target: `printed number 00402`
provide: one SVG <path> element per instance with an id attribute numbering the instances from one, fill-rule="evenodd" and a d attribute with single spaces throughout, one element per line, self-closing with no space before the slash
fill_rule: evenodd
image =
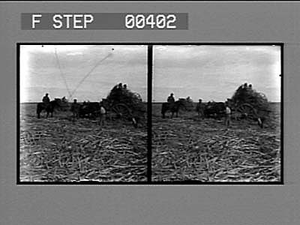
<path id="1" fill-rule="evenodd" d="M 173 24 L 176 22 L 176 16 L 172 14 L 168 15 L 159 14 L 155 16 L 156 15 L 151 14 L 147 16 L 146 16 L 142 14 L 132 15 L 130 14 L 125 16 L 125 24 L 126 28 L 131 29 L 135 28 L 139 29 L 143 29 L 147 27 L 150 27 L 151 29 L 155 28 L 162 29 L 176 29 L 176 25 Z"/>

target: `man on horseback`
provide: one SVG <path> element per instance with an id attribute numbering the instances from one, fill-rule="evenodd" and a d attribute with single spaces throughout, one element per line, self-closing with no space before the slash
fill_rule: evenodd
<path id="1" fill-rule="evenodd" d="M 173 95 L 175 94 L 171 93 L 169 97 L 167 98 L 167 102 L 170 103 L 174 103 L 175 101 L 175 99 Z"/>
<path id="2" fill-rule="evenodd" d="M 45 108 L 49 106 L 48 105 L 50 104 L 50 98 L 48 97 L 48 93 L 46 93 L 42 100 L 42 101 L 44 104 Z"/>
<path id="3" fill-rule="evenodd" d="M 48 93 L 46 93 L 42 100 L 42 104 L 40 101 L 37 105 L 37 117 L 40 118 L 40 114 L 44 109 L 47 113 L 47 117 L 46 115 L 47 118 L 50 112 L 51 114 L 51 118 L 53 115 L 54 109 L 55 107 L 59 107 L 59 106 L 56 100 L 50 101 L 50 99 L 48 95 Z"/>
<path id="4" fill-rule="evenodd" d="M 173 95 L 175 94 L 171 93 L 166 102 L 162 104 L 161 115 L 162 113 L 162 118 L 165 118 L 165 114 L 168 110 L 169 111 L 172 113 L 171 117 L 172 119 L 175 112 L 177 118 L 178 116 L 179 109 L 183 107 L 186 110 L 185 102 L 180 99 L 176 101 Z"/>

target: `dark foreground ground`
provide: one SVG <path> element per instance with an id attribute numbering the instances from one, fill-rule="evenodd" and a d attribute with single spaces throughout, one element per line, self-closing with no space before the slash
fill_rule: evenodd
<path id="1" fill-rule="evenodd" d="M 281 181 L 281 159 L 280 148 L 281 144 L 280 123 L 280 105 L 275 103 L 272 106 L 272 112 L 266 123 L 265 128 L 261 129 L 254 121 L 232 121 L 231 127 L 227 129 L 224 124 L 224 120 L 208 119 L 200 119 L 194 111 L 187 112 L 181 111 L 178 118 L 170 118 L 162 119 L 160 114 L 161 104 L 153 104 L 153 116 L 152 167 L 152 180 L 161 182 L 164 181 L 189 181 L 212 182 L 276 182 Z"/>
<path id="2" fill-rule="evenodd" d="M 266 127 L 262 129 L 253 121 L 233 121 L 230 128 L 226 128 L 223 120 L 209 119 L 200 119 L 194 111 L 181 111 L 178 118 L 170 118 L 162 119 L 160 114 L 161 104 L 153 104 L 152 129 L 153 134 L 152 145 L 152 181 L 166 182 L 179 181 L 219 182 L 276 182 L 281 181 L 281 148 L 280 109 L 279 104 L 272 104 L 272 112 L 266 123 Z M 101 127 L 97 124 L 97 120 L 80 119 L 75 122 L 71 120 L 69 112 L 57 112 L 53 118 L 45 118 L 43 114 L 41 119 L 37 119 L 35 114 L 36 104 L 21 104 L 20 111 L 20 181 L 33 182 L 74 182 L 87 181 L 110 182 L 147 182 L 147 132 L 146 125 L 135 129 L 129 122 L 118 120 L 113 121 L 107 120 L 105 126 Z"/>
<path id="3" fill-rule="evenodd" d="M 147 181 L 147 132 L 146 127 L 134 128 L 130 122 L 118 120 L 112 121 L 107 120 L 105 126 L 101 127 L 97 124 L 97 120 L 83 119 L 72 122 L 70 112 L 59 112 L 55 113 L 53 118 L 45 118 L 45 114 L 42 114 L 41 119 L 37 119 L 35 114 L 36 104 L 21 104 L 20 113 L 20 181 L 33 182 L 71 182 L 88 181 L 111 182 L 134 182 Z"/>

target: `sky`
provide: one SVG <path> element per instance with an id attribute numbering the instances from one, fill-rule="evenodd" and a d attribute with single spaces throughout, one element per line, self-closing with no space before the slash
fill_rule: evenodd
<path id="1" fill-rule="evenodd" d="M 244 45 L 154 45 L 153 50 L 153 90 L 152 101 L 157 102 L 165 102 L 170 93 L 174 93 L 176 99 L 189 97 L 196 102 L 200 97 L 204 101 L 224 101 L 232 96 L 237 88 L 242 84 L 246 83 L 251 84 L 256 91 L 264 93 L 269 101 L 280 102 L 281 78 L 281 57 L 280 46 Z M 106 98 L 113 86 L 121 82 L 127 84 L 129 89 L 140 94 L 143 100 L 147 102 L 147 45 L 20 45 L 20 102 L 40 102 L 45 93 L 49 93 L 50 99 L 66 97 L 70 102 L 75 98 L 79 101 L 100 101 L 102 98 Z"/>
<path id="2" fill-rule="evenodd" d="M 20 102 L 40 102 L 45 93 L 49 93 L 50 99 L 66 97 L 70 102 L 75 98 L 79 101 L 99 101 L 103 98 L 106 98 L 112 88 L 119 83 L 127 84 L 128 89 L 141 95 L 143 101 L 147 101 L 147 46 L 139 45 L 41 45 L 21 45 L 20 50 Z"/>
<path id="3" fill-rule="evenodd" d="M 201 99 L 205 102 L 213 100 L 216 101 L 224 101 L 228 98 L 231 98 L 238 87 L 245 83 L 251 84 L 256 91 L 264 93 L 270 102 L 280 102 L 281 78 L 281 57 L 280 46 L 276 46 L 268 45 L 264 46 L 256 45 L 203 45 L 197 46 L 193 45 L 169 46 L 154 46 L 154 60 L 153 101 L 166 101 L 170 93 L 174 93 L 175 99 L 189 97 L 194 101 Z"/>

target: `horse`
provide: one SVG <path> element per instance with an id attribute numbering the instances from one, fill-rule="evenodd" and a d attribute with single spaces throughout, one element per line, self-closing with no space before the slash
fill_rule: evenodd
<path id="1" fill-rule="evenodd" d="M 203 114 L 204 112 L 204 117 L 209 118 L 215 118 L 219 119 L 224 116 L 225 116 L 225 109 L 226 107 L 224 102 L 209 102 L 205 105 L 204 109 Z"/>
<path id="2" fill-rule="evenodd" d="M 92 118 L 96 118 L 99 114 L 100 110 L 100 106 L 99 102 L 88 102 L 86 103 L 82 103 L 84 104 L 79 106 L 79 112 L 78 110 L 79 117 L 83 118 L 85 117 Z"/>
<path id="3" fill-rule="evenodd" d="M 178 113 L 180 108 L 182 107 L 186 110 L 185 100 L 183 99 L 179 99 L 181 100 L 178 100 L 173 103 L 167 103 L 167 102 L 162 104 L 161 115 L 162 113 L 162 118 L 165 118 L 165 114 L 168 110 L 169 111 L 172 113 L 171 118 L 173 118 L 174 114 L 175 113 L 176 113 L 176 117 L 178 117 Z"/>
<path id="4" fill-rule="evenodd" d="M 44 109 L 47 113 L 46 117 L 47 119 L 50 113 L 51 118 L 52 116 L 53 118 L 53 113 L 55 108 L 59 108 L 60 106 L 58 102 L 56 101 L 58 100 L 52 100 L 50 103 L 45 105 L 45 103 L 41 102 L 37 104 L 37 108 L 36 112 L 37 114 L 37 118 L 40 118 L 40 114 Z"/>

